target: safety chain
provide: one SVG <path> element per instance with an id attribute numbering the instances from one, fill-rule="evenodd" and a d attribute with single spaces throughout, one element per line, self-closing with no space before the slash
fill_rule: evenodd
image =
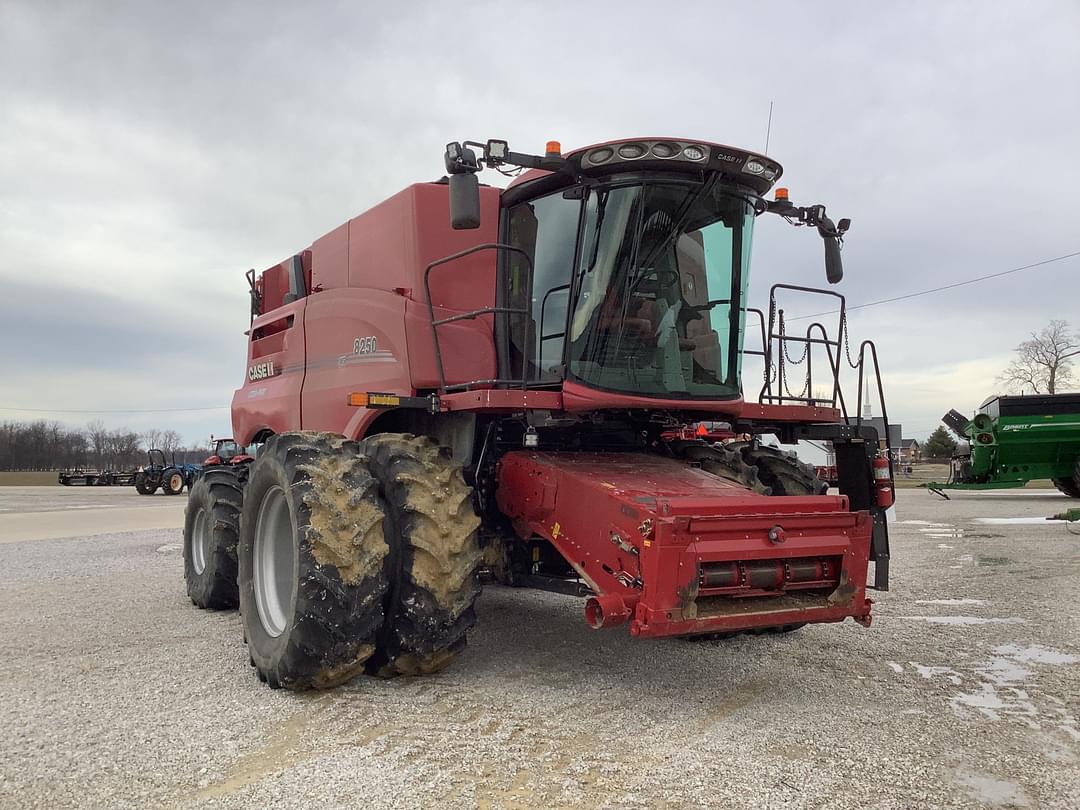
<path id="1" fill-rule="evenodd" d="M 861 364 L 853 361 L 851 357 L 849 341 L 849 337 L 845 312 L 841 318 L 840 325 L 840 329 L 843 339 L 844 349 L 847 362 L 850 367 L 854 370 L 860 370 Z"/>
<path id="2" fill-rule="evenodd" d="M 792 359 L 787 349 L 786 325 L 782 310 L 779 314 L 779 329 L 781 348 L 783 353 L 786 357 L 787 361 L 794 365 L 799 365 L 806 360 L 810 347 L 809 343 L 804 344 L 804 351 L 799 360 Z"/>

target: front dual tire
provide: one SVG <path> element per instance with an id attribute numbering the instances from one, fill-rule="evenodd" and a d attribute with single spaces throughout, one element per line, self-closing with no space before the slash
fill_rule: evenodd
<path id="1" fill-rule="evenodd" d="M 475 622 L 474 602 L 479 592 L 479 520 L 471 506 L 471 490 L 448 452 L 431 439 L 407 434 L 379 434 L 359 443 L 326 432 L 275 435 L 266 442 L 255 462 L 243 470 L 211 467 L 199 477 L 190 494 L 184 532 L 185 579 L 192 602 L 202 608 L 239 607 L 252 666 L 269 686 L 301 689 L 334 687 L 363 672 L 385 676 L 432 673 L 446 667 L 466 645 L 466 634 Z"/>
<path id="2" fill-rule="evenodd" d="M 384 621 L 384 601 L 388 588 L 384 565 L 389 550 L 383 532 L 385 509 L 358 445 L 332 434 L 283 434 L 269 438 L 252 467 L 244 499 L 239 548 L 239 601 L 250 659 L 260 678 L 272 687 L 299 689 L 336 687 L 362 672 L 376 649 L 376 636 Z"/>

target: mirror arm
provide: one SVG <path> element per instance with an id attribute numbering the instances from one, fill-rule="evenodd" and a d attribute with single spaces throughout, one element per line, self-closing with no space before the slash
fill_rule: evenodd
<path id="1" fill-rule="evenodd" d="M 844 235 L 850 226 L 850 219 L 845 218 L 834 224 L 826 214 L 825 205 L 807 206 L 795 206 L 787 198 L 777 200 L 766 201 L 764 210 L 783 217 L 796 226 L 811 226 L 816 228 L 824 243 L 825 249 L 825 263 L 827 279 L 832 284 L 838 283 L 843 277 L 842 263 L 840 254 Z"/>

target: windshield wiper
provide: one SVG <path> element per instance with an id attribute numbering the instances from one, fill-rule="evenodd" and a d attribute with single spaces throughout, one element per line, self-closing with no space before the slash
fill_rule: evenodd
<path id="1" fill-rule="evenodd" d="M 648 268 L 660 253 L 676 240 L 695 206 L 717 183 L 719 175 L 714 173 L 710 179 L 702 183 L 701 187 L 694 193 L 687 196 L 674 217 L 670 232 L 662 242 L 658 243 L 647 257 L 638 263 L 637 268 Z M 637 239 L 641 239 L 640 232 Z"/>
<path id="2" fill-rule="evenodd" d="M 582 276 L 592 272 L 598 259 L 600 239 L 601 232 L 607 205 L 609 192 L 606 190 L 598 193 L 597 215 L 593 237 L 594 241 L 591 256 L 588 264 Z"/>

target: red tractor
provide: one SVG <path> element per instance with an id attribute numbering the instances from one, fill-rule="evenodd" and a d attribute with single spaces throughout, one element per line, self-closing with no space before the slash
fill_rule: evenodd
<path id="1" fill-rule="evenodd" d="M 226 438 L 216 438 L 211 435 L 212 448 L 211 453 L 203 462 L 204 467 L 220 465 L 244 465 L 254 461 L 254 448 L 242 446 L 230 437 Z"/>
<path id="2" fill-rule="evenodd" d="M 849 222 L 832 223 L 823 206 L 795 207 L 782 189 L 764 198 L 783 170 L 769 157 L 705 141 L 645 138 L 601 144 L 566 154 L 552 141 L 542 157 L 511 152 L 505 141 L 450 143 L 444 157 L 448 177 L 409 187 L 260 274 L 250 271 L 252 310 L 246 377 L 232 402 L 233 435 L 240 445 L 261 444 L 245 480 L 226 465 L 205 474 L 190 495 L 184 543 L 188 594 L 200 608 L 240 607 L 252 666 L 269 686 L 295 689 L 333 687 L 360 673 L 413 674 L 438 671 L 464 649 L 483 575 L 496 581 L 586 596 L 584 617 L 596 629 L 625 624 L 639 638 L 790 630 L 811 622 L 870 621 L 869 561 L 876 589 L 887 589 L 889 556 L 885 511 L 891 500 L 888 462 L 874 430 L 847 412 L 839 382 L 846 337 L 842 295 L 787 285 L 773 287 L 769 315 L 746 306 L 751 235 L 756 217 L 769 212 L 817 230 L 825 242 L 826 273 L 833 283 L 841 278 L 840 243 Z M 778 294 L 828 294 L 840 313 L 835 336 L 815 322 L 803 336 L 788 334 Z M 790 445 L 804 439 L 831 441 L 837 459 L 839 494 L 829 494 L 810 466 L 758 439 L 769 434 Z M 813 379 L 808 358 L 804 391 L 791 394 L 792 346 L 828 354 L 828 374 Z M 743 398 L 743 354 L 761 355 L 767 373 L 756 403 Z M 479 184 L 477 174 L 485 167 L 516 175 L 506 190 Z M 759 324 L 761 350 L 743 348 L 748 316 Z M 864 359 L 873 346 L 864 342 L 857 361 L 861 402 Z M 814 397 L 824 381 L 832 395 Z"/>

